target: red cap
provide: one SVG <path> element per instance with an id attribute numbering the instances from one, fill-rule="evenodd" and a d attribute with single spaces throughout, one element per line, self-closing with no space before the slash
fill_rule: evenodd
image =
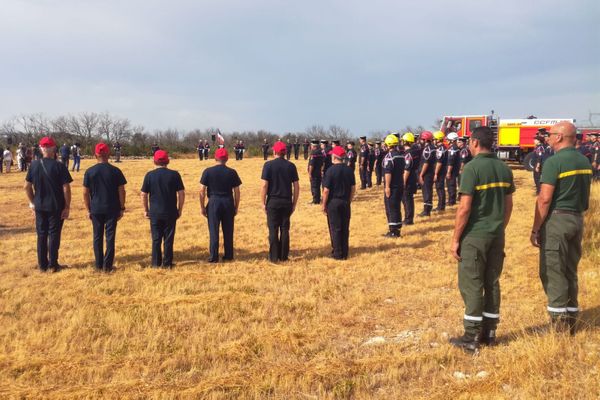
<path id="1" fill-rule="evenodd" d="M 286 145 L 286 144 L 280 141 L 278 141 L 273 145 L 273 149 L 275 153 L 286 153 L 287 150 Z"/>
<path id="2" fill-rule="evenodd" d="M 41 147 L 55 147 L 56 145 L 55 141 L 50 137 L 46 136 L 47 137 L 44 137 L 40 140 L 39 145 Z"/>
<path id="3" fill-rule="evenodd" d="M 154 161 L 158 163 L 164 164 L 169 163 L 169 157 L 167 151 L 163 150 L 157 150 L 154 154 Z"/>
<path id="4" fill-rule="evenodd" d="M 346 153 L 343 147 L 341 146 L 336 146 L 331 150 L 331 154 L 332 154 L 338 157 L 345 157 L 346 155 Z"/>
<path id="5" fill-rule="evenodd" d="M 228 158 L 228 154 L 227 149 L 223 147 L 224 148 L 220 148 L 215 151 L 215 159 L 218 160 L 227 160 Z"/>
<path id="6" fill-rule="evenodd" d="M 96 156 L 103 155 L 108 155 L 110 152 L 109 146 L 107 144 L 103 143 L 98 143 L 95 147 L 95 154 Z"/>

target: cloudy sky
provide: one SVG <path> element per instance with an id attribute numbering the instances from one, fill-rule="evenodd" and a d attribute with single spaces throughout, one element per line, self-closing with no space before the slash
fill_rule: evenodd
<path id="1" fill-rule="evenodd" d="M 421 124 L 429 127 L 440 115 L 485 113 L 493 109 L 503 118 L 518 118 L 533 114 L 542 117 L 572 117 L 583 123 L 590 111 L 600 112 L 600 1 L 596 0 L 471 0 L 371 1 L 179 0 L 0 0 L 0 122 L 20 113 L 41 112 L 49 116 L 87 111 L 109 112 L 151 129 L 172 127 L 182 129 L 218 127 L 223 131 L 268 129 L 276 132 L 301 131 L 313 124 L 346 126 L 354 134 Z"/>

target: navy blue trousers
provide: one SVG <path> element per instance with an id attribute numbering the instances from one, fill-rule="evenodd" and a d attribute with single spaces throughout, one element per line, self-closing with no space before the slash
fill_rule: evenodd
<path id="1" fill-rule="evenodd" d="M 58 266 L 58 260 L 62 228 L 64 222 L 61 218 L 61 212 L 52 212 L 36 211 L 37 251 L 38 265 L 41 270 L 45 270 L 49 267 L 53 268 Z"/>
<path id="2" fill-rule="evenodd" d="M 92 214 L 93 236 L 93 243 L 95 259 L 95 265 L 96 269 L 112 270 L 115 253 L 115 244 L 117 221 L 118 215 L 96 214 Z M 104 250 L 104 236 L 106 239 L 106 250 Z"/>
<path id="3" fill-rule="evenodd" d="M 176 218 L 151 218 L 150 225 L 151 225 L 152 243 L 152 267 L 158 267 L 162 266 L 167 267 L 171 267 L 173 263 L 173 248 L 176 226 Z M 164 244 L 164 254 L 162 250 L 163 242 Z"/>
<path id="4" fill-rule="evenodd" d="M 234 213 L 235 213 L 233 197 L 228 197 L 212 196 L 209 200 L 207 207 L 209 234 L 210 232 L 210 245 L 209 243 L 210 256 L 209 260 L 212 262 L 218 262 L 219 240 L 219 228 L 221 227 L 223 233 L 224 249 L 223 260 L 233 260 L 233 254 Z"/>

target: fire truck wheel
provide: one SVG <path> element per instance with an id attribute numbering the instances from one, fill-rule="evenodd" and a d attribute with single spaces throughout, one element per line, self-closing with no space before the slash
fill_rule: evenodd
<path id="1" fill-rule="evenodd" d="M 534 154 L 532 151 L 525 156 L 523 160 L 523 164 L 526 170 L 530 172 L 531 172 L 535 169 L 534 168 L 533 162 Z"/>

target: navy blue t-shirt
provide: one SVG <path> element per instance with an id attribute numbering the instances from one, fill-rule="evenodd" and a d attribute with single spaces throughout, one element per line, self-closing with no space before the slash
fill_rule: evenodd
<path id="1" fill-rule="evenodd" d="M 273 160 L 266 162 L 263 167 L 261 179 L 269 182 L 268 189 L 268 198 L 278 198 L 292 201 L 292 183 L 299 180 L 296 165 L 282 157 L 278 157 Z"/>
<path id="2" fill-rule="evenodd" d="M 208 188 L 208 197 L 214 196 L 231 197 L 233 188 L 240 186 L 242 183 L 237 173 L 234 169 L 230 168 L 225 165 L 216 165 L 204 170 L 201 178 L 200 183 Z"/>
<path id="3" fill-rule="evenodd" d="M 116 215 L 120 213 L 121 207 L 119 196 L 118 187 L 126 184 L 127 182 L 120 169 L 108 163 L 98 163 L 85 171 L 83 186 L 89 189 L 91 198 L 90 211 L 93 214 L 97 214 Z"/>
<path id="4" fill-rule="evenodd" d="M 391 174 L 390 188 L 398 188 L 402 189 L 404 185 L 404 181 L 403 176 L 406 169 L 406 159 L 404 151 L 399 151 L 394 147 L 385 157 L 383 161 L 383 170 L 384 174 Z M 385 184 L 385 178 L 384 180 L 384 186 Z"/>
<path id="5" fill-rule="evenodd" d="M 33 161 L 27 172 L 26 181 L 33 184 L 34 192 L 34 204 L 36 211 L 53 212 L 63 211 L 65 204 L 63 190 L 63 185 L 72 182 L 73 180 L 68 170 L 64 164 L 58 163 L 55 159 L 47 158 L 40 160 Z"/>
<path id="6" fill-rule="evenodd" d="M 177 200 L 177 192 L 185 189 L 179 172 L 161 167 L 149 172 L 145 175 L 143 183 L 141 188 L 141 192 L 149 194 L 149 214 L 150 218 L 163 219 L 175 219 L 178 217 Z"/>
<path id="7" fill-rule="evenodd" d="M 333 164 L 326 172 L 323 179 L 323 186 L 329 189 L 328 202 L 332 199 L 339 199 L 349 201 L 351 193 L 351 187 L 356 185 L 354 171 L 349 167 L 344 164 Z"/>

